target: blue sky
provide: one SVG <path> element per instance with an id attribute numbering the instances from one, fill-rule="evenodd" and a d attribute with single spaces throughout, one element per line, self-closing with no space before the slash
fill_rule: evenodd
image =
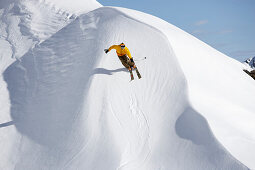
<path id="1" fill-rule="evenodd" d="M 240 61 L 242 61 L 250 57 L 255 56 L 255 0 L 96 0 L 104 6 L 115 6 L 129 8 L 145 12 L 153 15 L 165 20 L 170 23 L 182 29 L 227 55 Z"/>

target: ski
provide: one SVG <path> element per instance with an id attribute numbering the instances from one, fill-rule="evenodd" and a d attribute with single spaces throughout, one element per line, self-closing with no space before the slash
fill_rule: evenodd
<path id="1" fill-rule="evenodd" d="M 136 66 L 135 71 L 136 69 L 136 73 L 139 79 L 141 79 L 141 76 Z"/>

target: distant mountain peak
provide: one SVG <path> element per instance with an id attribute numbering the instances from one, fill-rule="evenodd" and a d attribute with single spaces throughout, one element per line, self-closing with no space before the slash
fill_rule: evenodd
<path id="1" fill-rule="evenodd" d="M 245 64 L 249 66 L 253 69 L 255 69 L 255 56 L 253 57 L 251 57 L 244 61 L 244 65 Z"/>

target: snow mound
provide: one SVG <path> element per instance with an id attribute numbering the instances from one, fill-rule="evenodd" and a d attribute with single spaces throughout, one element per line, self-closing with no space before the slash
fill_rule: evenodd
<path id="1" fill-rule="evenodd" d="M 44 0 L 44 2 L 51 5 L 63 10 L 67 11 L 71 13 L 77 14 L 86 13 L 95 9 L 102 6 L 102 5 L 95 0 L 64 0 L 66 1 L 60 0 Z"/>
<path id="2" fill-rule="evenodd" d="M 0 46 L 5 48 L 0 51 L 0 55 L 3 62 L 0 66 L 1 71 L 5 69 L 15 58 L 19 59 L 21 57 L 32 47 L 36 44 L 41 42 L 48 38 L 73 20 L 74 20 L 79 11 L 69 10 L 69 11 L 64 8 L 59 7 L 56 0 L 50 3 L 45 1 L 30 0 L 12 1 L 3 0 L 0 4 L 0 29 L 1 33 L 0 42 Z M 96 8 L 102 6 L 95 1 L 95 3 L 84 1 L 77 1 L 84 3 L 78 5 L 86 5 L 86 8 L 83 8 L 82 12 L 86 13 Z M 63 5 L 69 3 L 66 1 L 61 3 Z M 73 0 L 72 3 L 74 7 L 75 3 L 77 7 L 77 4 Z"/>
<path id="3" fill-rule="evenodd" d="M 13 124 L 11 120 L 10 113 L 10 108 L 9 95 L 7 89 L 6 91 L 7 86 L 6 82 L 4 82 L 2 74 L 5 69 L 14 62 L 21 59 L 21 57 L 37 44 L 42 42 L 58 31 L 76 18 L 76 14 L 66 10 L 60 8 L 55 4 L 43 1 L 31 0 L 1 0 L 0 3 L 0 70 L 1 74 L 0 79 L 0 122 L 2 123 L 2 127 Z M 95 3 L 87 6 L 83 10 L 85 13 L 100 6 Z M 2 147 L 8 148 L 9 146 L 12 147 L 12 142 L 9 141 L 9 144 L 5 143 Z M 6 136 L 6 132 L 2 130 L 0 136 Z M 9 135 L 16 132 L 15 131 L 9 132 L 8 131 Z M 2 158 L 1 162 L 5 160 L 7 158 Z M 3 152 L 3 155 L 9 154 Z M 3 123 L 8 121 L 10 123 Z"/>
<path id="4" fill-rule="evenodd" d="M 99 169 L 143 170 L 168 169 L 248 169 L 229 154 L 214 137 L 205 118 L 193 108 L 188 99 L 188 88 L 185 76 L 179 64 L 173 46 L 162 32 L 113 8 L 105 7 L 80 16 L 71 23 L 43 42 L 37 45 L 23 56 L 21 60 L 14 63 L 5 70 L 4 75 L 10 97 L 10 112 L 12 121 L 3 125 L 7 127 L 3 138 L 0 143 L 2 153 L 0 159 L 4 163 L 0 165 L 0 169 Z M 129 73 L 124 69 L 114 52 L 105 55 L 102 49 L 124 41 L 134 58 L 147 57 L 147 59 L 136 63 L 143 78 L 129 83 Z M 6 143 L 10 147 L 3 147 Z"/>
<path id="5" fill-rule="evenodd" d="M 255 155 L 255 123 L 255 115 L 254 113 L 255 107 L 254 103 L 255 99 L 255 83 L 253 79 L 242 70 L 246 68 L 243 64 L 221 53 L 193 36 L 174 26 L 156 17 L 137 11 L 121 8 L 116 8 L 135 18 L 140 21 L 157 28 L 167 37 L 173 49 L 187 80 L 189 97 L 193 107 L 206 118 L 215 136 L 220 142 L 232 155 L 250 168 L 255 169 L 255 163 L 254 159 Z"/>

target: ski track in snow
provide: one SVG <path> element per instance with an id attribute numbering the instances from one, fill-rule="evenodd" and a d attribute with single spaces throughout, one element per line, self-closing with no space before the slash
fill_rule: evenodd
<path id="1" fill-rule="evenodd" d="M 125 134 L 126 137 L 129 142 L 129 145 L 123 154 L 124 160 L 128 159 L 122 163 L 117 169 L 121 170 L 130 169 L 134 168 L 135 167 L 139 168 L 138 165 L 141 164 L 147 160 L 151 151 L 149 143 L 149 137 L 150 139 L 149 131 L 150 133 L 148 122 L 143 112 L 139 109 L 137 101 L 135 96 L 131 94 L 130 99 L 130 113 L 133 117 L 135 123 L 136 121 L 136 127 L 135 125 L 137 131 L 135 132 L 138 138 L 138 144 L 135 144 L 136 148 L 129 148 L 135 145 L 130 141 L 134 138 L 128 134 L 129 128 L 128 126 L 125 127 L 121 121 L 118 117 L 118 116 L 113 110 L 112 104 L 110 102 L 110 107 L 113 114 L 118 121 Z M 141 150 L 138 152 L 137 154 L 137 150 Z M 138 160 L 139 157 L 143 157 L 139 159 Z M 143 154 L 142 155 L 142 156 L 139 155 Z M 139 160 L 138 162 L 136 161 Z"/>

